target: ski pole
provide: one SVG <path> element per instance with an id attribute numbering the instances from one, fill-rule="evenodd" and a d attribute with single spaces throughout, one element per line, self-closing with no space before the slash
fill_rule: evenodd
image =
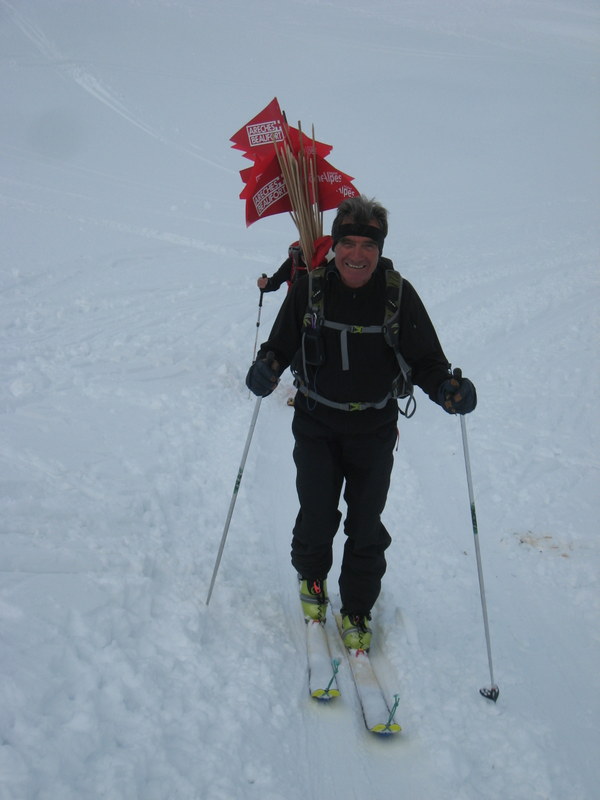
<path id="1" fill-rule="evenodd" d="M 254 362 L 256 355 L 257 346 L 259 329 L 260 325 L 262 307 L 263 301 L 264 289 L 260 289 L 260 297 L 258 307 L 258 315 L 256 325 L 256 332 L 253 352 L 252 363 Z M 263 278 L 267 278 L 267 276 L 264 272 L 262 275 Z"/>
<path id="2" fill-rule="evenodd" d="M 390 728 L 389 727 L 394 721 L 395 714 L 399 704 L 400 700 L 399 694 L 394 694 L 394 703 L 390 711 L 387 723 L 386 722 L 386 727 Z"/>
<path id="3" fill-rule="evenodd" d="M 256 331 L 253 350 L 252 363 L 254 363 L 256 356 L 257 347 L 259 330 L 261 318 L 262 306 L 263 301 L 264 289 L 261 289 L 258 307 L 258 313 L 256 325 Z M 267 278 L 266 273 L 262 273 L 262 278 Z M 248 393 L 248 398 L 252 397 L 250 390 Z"/>
<path id="4" fill-rule="evenodd" d="M 479 689 L 481 695 L 496 702 L 499 695 L 499 689 L 494 680 L 489 626 L 484 584 L 482 564 L 479 542 L 477 521 L 471 471 L 466 425 L 464 415 L 460 415 L 460 419 L 464 456 L 470 505 L 472 525 L 473 530 L 481 601 L 491 684 L 490 686 Z M 462 376 L 460 370 L 455 368 L 453 376 L 459 380 Z"/>
<path id="5" fill-rule="evenodd" d="M 210 601 L 221 560 L 237 496 L 243 473 L 247 456 L 252 438 L 262 399 L 262 397 L 257 397 L 255 406 L 252 418 L 235 484 L 218 552 L 205 605 L 208 606 Z"/>
<path id="6" fill-rule="evenodd" d="M 330 680 L 324 691 L 324 696 L 328 695 L 332 685 L 338 673 L 340 664 L 340 659 L 334 658 L 331 663 L 332 665 L 332 675 Z"/>

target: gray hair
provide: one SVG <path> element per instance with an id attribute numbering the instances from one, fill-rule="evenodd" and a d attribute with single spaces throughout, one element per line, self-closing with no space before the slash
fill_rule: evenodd
<path id="1" fill-rule="evenodd" d="M 368 225 L 373 219 L 377 222 L 382 231 L 384 239 L 388 231 L 388 221 L 387 223 L 388 212 L 381 204 L 374 199 L 369 199 L 364 195 L 360 195 L 355 197 L 344 199 L 337 209 L 336 216 L 332 224 L 332 234 L 334 241 L 339 239 L 339 229 L 343 222 L 351 219 L 353 223 Z"/>

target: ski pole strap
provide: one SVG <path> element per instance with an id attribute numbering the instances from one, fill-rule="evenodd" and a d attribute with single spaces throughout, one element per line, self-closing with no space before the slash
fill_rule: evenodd
<path id="1" fill-rule="evenodd" d="M 335 657 L 332 661 L 332 675 L 330 680 L 328 684 L 325 689 L 325 695 L 329 692 L 339 670 L 340 660 Z"/>
<path id="2" fill-rule="evenodd" d="M 387 726 L 390 726 L 394 721 L 395 714 L 398 707 L 400 698 L 399 699 L 399 694 L 394 694 L 394 703 L 390 712 L 389 717 L 387 722 Z"/>

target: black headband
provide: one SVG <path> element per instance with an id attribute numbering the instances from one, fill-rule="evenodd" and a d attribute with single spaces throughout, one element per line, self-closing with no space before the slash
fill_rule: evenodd
<path id="1" fill-rule="evenodd" d="M 381 229 L 373 225 L 356 223 L 347 223 L 339 226 L 335 232 L 333 239 L 333 249 L 342 237 L 349 236 L 363 236 L 371 239 L 377 244 L 380 251 L 382 252 L 385 235 Z"/>

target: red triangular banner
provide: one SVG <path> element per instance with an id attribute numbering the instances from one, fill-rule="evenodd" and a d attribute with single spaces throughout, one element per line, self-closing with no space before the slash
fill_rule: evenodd
<path id="1" fill-rule="evenodd" d="M 304 186 L 313 210 L 308 213 L 318 212 L 337 207 L 344 198 L 358 196 L 358 192 L 352 183 L 353 178 L 332 166 L 325 159 L 333 147 L 307 136 L 300 128 L 289 127 L 276 97 L 231 138 L 232 147 L 239 150 L 255 163 L 239 172 L 245 186 L 239 196 L 246 202 L 246 225 L 250 225 L 263 217 L 286 212 L 300 213 L 292 205 L 283 174 L 295 184 L 297 172 L 288 173 L 289 165 L 295 162 L 299 173 L 299 180 Z M 282 158 L 283 172 L 277 154 Z"/>
<path id="2" fill-rule="evenodd" d="M 246 201 L 246 223 L 248 227 L 261 218 L 293 210 L 286 185 L 276 156 L 266 165 L 258 165 L 256 177 L 251 177 L 241 195 Z"/>
<path id="3" fill-rule="evenodd" d="M 299 153 L 302 141 L 302 146 L 307 157 L 314 153 L 323 158 L 327 156 L 332 151 L 333 146 L 314 140 L 314 147 L 313 144 L 313 139 L 309 137 L 302 131 L 289 125 L 288 130 L 288 142 L 291 148 L 294 153 Z"/>
<path id="4" fill-rule="evenodd" d="M 317 156 L 316 160 L 318 189 L 318 206 L 321 211 L 336 208 L 345 198 L 358 196 L 359 193 L 352 183 L 353 178 L 334 167 L 323 158 Z"/>
<path id="5" fill-rule="evenodd" d="M 233 143 L 232 147 L 243 151 L 244 155 L 249 158 L 254 159 L 268 148 L 273 148 L 273 142 L 284 142 L 286 124 L 277 99 L 275 97 L 267 106 L 230 138 Z"/>
<path id="6" fill-rule="evenodd" d="M 274 151 L 270 154 L 265 153 L 256 159 L 252 166 L 240 171 L 240 175 L 245 185 L 239 197 L 245 199 L 252 194 L 263 172 L 270 167 L 273 161 L 278 161 Z"/>
<path id="7" fill-rule="evenodd" d="M 333 146 L 312 139 L 298 129 L 288 125 L 280 108 L 277 98 L 274 98 L 267 106 L 231 137 L 232 147 L 243 151 L 245 157 L 256 160 L 275 143 L 287 142 L 294 153 L 298 153 L 302 146 L 307 156 L 314 152 L 319 156 L 325 158 L 331 151 Z"/>

